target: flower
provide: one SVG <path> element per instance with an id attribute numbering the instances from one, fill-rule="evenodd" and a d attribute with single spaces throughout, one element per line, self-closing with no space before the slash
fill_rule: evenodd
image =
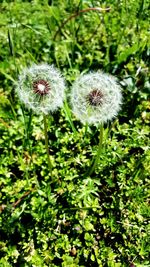
<path id="1" fill-rule="evenodd" d="M 42 113 L 47 114 L 56 110 L 57 110 L 57 108 L 62 106 L 64 97 L 65 85 L 64 79 L 62 77 L 58 69 L 57 69 L 53 66 L 51 66 L 47 64 L 42 64 L 38 65 L 34 64 L 29 68 L 24 69 L 22 73 L 19 76 L 18 86 L 17 86 L 16 90 L 21 101 L 29 108 L 33 109 L 36 113 L 39 113 L 44 112 Z"/>
<path id="2" fill-rule="evenodd" d="M 103 123 L 113 119 L 117 115 L 121 105 L 122 101 L 122 97 L 121 88 L 117 82 L 117 80 L 112 75 L 106 74 L 101 71 L 97 72 L 86 74 L 82 75 L 76 80 L 72 86 L 71 97 L 71 103 L 73 112 L 77 118 L 81 120 L 84 123 L 95 124 L 95 125 Z"/>

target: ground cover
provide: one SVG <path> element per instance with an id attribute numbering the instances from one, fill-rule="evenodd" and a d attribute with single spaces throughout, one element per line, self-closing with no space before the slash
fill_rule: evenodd
<path id="1" fill-rule="evenodd" d="M 0 184 L 1 191 L 0 196 L 0 266 L 5 267 L 15 266 L 24 267 L 32 266 L 41 267 L 54 266 L 71 267 L 92 267 L 149 266 L 149 227 L 148 218 L 150 213 L 148 204 L 150 167 L 149 136 L 149 113 L 150 109 L 149 98 L 149 43 L 148 32 L 149 18 L 148 13 L 149 1 L 140 0 L 118 1 L 76 1 L 21 1 L 0 1 L 0 35 L 1 39 L 0 48 Z M 18 80 L 18 76 L 22 69 L 34 63 L 43 63 L 53 64 L 61 70 L 67 81 L 67 95 L 68 100 L 72 82 L 83 72 L 102 70 L 117 77 L 122 87 L 123 101 L 122 108 L 118 116 L 111 122 L 104 125 L 103 148 L 100 157 L 99 163 L 91 175 L 85 175 L 91 161 L 92 156 L 96 154 L 99 134 L 99 128 L 95 126 L 85 126 L 71 113 L 69 117 L 66 105 L 56 113 L 48 115 L 48 132 L 50 157 L 53 164 L 52 176 L 53 182 L 47 166 L 47 156 L 45 151 L 43 117 L 34 113 L 21 104 L 15 91 Z M 94 7 L 111 8 L 107 11 L 89 10 Z"/>

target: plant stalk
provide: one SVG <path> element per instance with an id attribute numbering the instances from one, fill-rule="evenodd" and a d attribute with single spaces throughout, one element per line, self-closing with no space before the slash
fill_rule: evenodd
<path id="1" fill-rule="evenodd" d="M 65 98 L 64 105 L 64 111 L 67 118 L 69 122 L 73 132 L 74 133 L 76 134 L 77 132 L 75 128 L 74 124 L 72 120 L 71 112 L 66 99 Z"/>
<path id="2" fill-rule="evenodd" d="M 66 23 L 67 25 L 68 21 L 72 20 L 72 19 L 77 17 L 78 16 L 79 16 L 83 13 L 91 11 L 99 11 L 97 12 L 106 11 L 110 11 L 111 8 L 110 7 L 106 8 L 94 7 L 90 7 L 92 8 L 87 8 L 83 10 L 79 10 L 78 12 L 71 15 L 70 17 L 63 21 L 59 28 L 55 34 L 53 39 L 55 40 L 59 32 L 65 25 Z"/>
<path id="3" fill-rule="evenodd" d="M 48 145 L 48 140 L 47 125 L 47 119 L 45 114 L 43 114 L 44 128 L 45 143 L 46 153 L 47 151 L 47 157 L 48 165 L 51 175 L 52 173 L 52 164 L 50 158 L 49 150 Z"/>
<path id="4" fill-rule="evenodd" d="M 100 128 L 99 142 L 98 146 L 97 153 L 94 159 L 93 160 L 92 166 L 90 170 L 89 175 L 91 175 L 94 171 L 99 161 L 100 156 L 102 148 L 103 138 L 103 126 L 101 123 Z"/>

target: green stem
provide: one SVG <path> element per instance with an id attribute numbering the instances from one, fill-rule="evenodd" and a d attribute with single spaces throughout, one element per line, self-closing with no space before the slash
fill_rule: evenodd
<path id="1" fill-rule="evenodd" d="M 103 136 L 103 126 L 101 123 L 100 128 L 99 142 L 98 147 L 97 154 L 95 158 L 94 160 L 93 158 L 93 164 L 90 170 L 89 175 L 91 175 L 94 171 L 99 161 L 100 156 L 102 148 Z"/>
<path id="2" fill-rule="evenodd" d="M 47 125 L 47 119 L 45 114 L 43 114 L 44 128 L 45 142 L 45 144 L 47 155 L 48 166 L 51 174 L 52 174 L 52 164 L 50 158 L 49 150 L 48 145 L 48 140 Z"/>
<path id="3" fill-rule="evenodd" d="M 73 132 L 76 134 L 77 132 L 75 128 L 74 124 L 72 120 L 71 112 L 66 99 L 65 98 L 64 105 L 64 111 L 67 118 L 69 122 Z"/>

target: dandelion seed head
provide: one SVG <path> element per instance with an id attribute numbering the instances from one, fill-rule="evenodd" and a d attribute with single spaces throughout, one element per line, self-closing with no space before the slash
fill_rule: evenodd
<path id="1" fill-rule="evenodd" d="M 28 108 L 33 109 L 36 113 L 40 113 L 42 112 L 46 114 L 47 114 L 56 110 L 63 105 L 63 102 L 65 90 L 65 84 L 64 80 L 59 71 L 59 70 L 54 67 L 47 64 L 43 64 L 37 65 L 35 64 L 30 67 L 23 70 L 21 74 L 19 76 L 18 85 L 16 89 L 18 95 L 20 99 Z"/>
<path id="2" fill-rule="evenodd" d="M 118 113 L 120 109 L 122 101 L 122 95 L 120 86 L 115 78 L 111 75 L 106 74 L 102 72 L 95 72 L 87 74 L 81 75 L 74 83 L 72 87 L 71 96 L 71 103 L 73 111 L 76 117 L 84 123 L 95 124 L 95 125 L 106 122 L 113 119 Z"/>

